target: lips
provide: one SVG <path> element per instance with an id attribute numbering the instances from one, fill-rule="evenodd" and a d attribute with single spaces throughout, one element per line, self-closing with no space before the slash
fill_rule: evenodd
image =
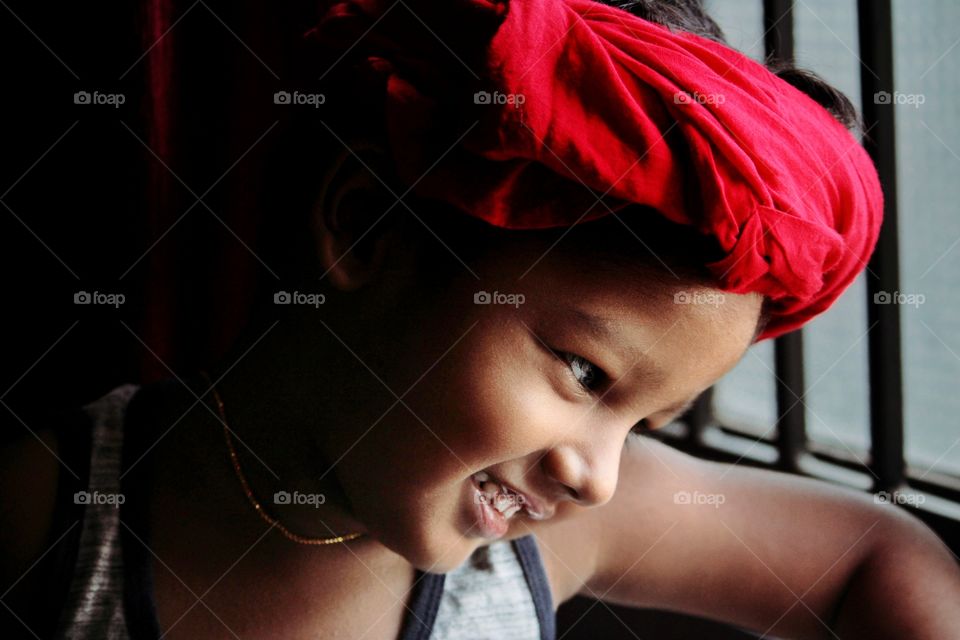
<path id="1" fill-rule="evenodd" d="M 479 492 L 477 499 L 489 505 L 507 521 L 521 512 L 532 520 L 544 520 L 552 515 L 552 510 L 548 513 L 547 508 L 542 501 L 505 483 L 486 471 L 479 471 L 472 476 L 473 483 L 478 488 Z"/>

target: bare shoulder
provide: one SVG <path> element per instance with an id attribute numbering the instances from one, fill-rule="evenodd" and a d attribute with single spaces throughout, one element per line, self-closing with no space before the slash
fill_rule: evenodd
<path id="1" fill-rule="evenodd" d="M 15 440 L 0 445 L 0 579 L 4 591 L 17 581 L 34 561 L 43 553 L 51 523 L 58 482 L 59 464 L 56 458 L 57 438 L 53 430 L 46 429 L 37 432 L 36 436 L 27 434 Z"/>
<path id="2" fill-rule="evenodd" d="M 868 494 L 789 474 L 701 460 L 651 438 L 630 438 L 622 456 L 617 491 L 609 502 L 596 508 L 569 508 L 557 522 L 538 523 L 535 532 L 557 605 L 577 594 L 631 606 L 671 609 L 748 626 L 775 619 L 795 601 L 793 594 L 807 591 L 814 607 L 827 607 L 860 561 L 891 531 L 913 526 L 909 517 L 875 503 Z M 807 621 L 789 616 L 783 622 L 794 629 L 803 628 Z"/>
<path id="3" fill-rule="evenodd" d="M 919 521 L 899 509 L 875 503 L 869 494 L 818 480 L 786 473 L 707 461 L 690 456 L 652 438 L 631 438 L 622 457 L 618 488 L 613 498 L 588 517 L 596 538 L 597 554 L 581 593 L 622 605 L 673 610 L 723 621 L 748 628 L 768 629 L 790 637 L 815 636 L 829 617 L 855 570 L 892 540 L 905 540 L 922 528 Z M 804 607 L 796 607 L 798 595 L 803 593 Z"/>

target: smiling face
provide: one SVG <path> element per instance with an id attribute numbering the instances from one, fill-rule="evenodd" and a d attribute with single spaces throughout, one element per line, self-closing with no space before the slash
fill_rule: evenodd
<path id="1" fill-rule="evenodd" d="M 354 353 L 334 366 L 341 384 L 350 377 L 348 396 L 335 411 L 341 420 L 335 433 L 324 433 L 319 446 L 327 460 L 337 460 L 335 472 L 356 522 L 418 568 L 442 573 L 460 564 L 473 550 L 498 536 L 515 537 L 528 531 L 516 521 L 549 517 L 574 505 L 589 507 L 607 503 L 616 489 L 621 452 L 631 431 L 639 422 L 656 429 L 680 414 L 691 401 L 737 363 L 753 339 L 761 304 L 760 296 L 726 294 L 702 287 L 656 284 L 640 270 L 615 274 L 591 271 L 589 258 L 577 259 L 576 252 L 550 248 L 550 243 L 534 235 L 518 235 L 470 263 L 471 269 L 437 282 L 408 273 L 403 253 L 415 249 L 396 241 L 378 269 L 363 270 L 365 284 L 359 287 L 348 258 L 335 265 L 331 280 L 350 291 L 327 303 L 349 320 L 332 328 L 339 338 L 326 346 L 327 353 L 344 353 L 342 341 Z M 491 500 L 516 513 L 507 520 L 489 505 Z M 480 290 L 492 295 L 489 304 L 476 303 Z"/>

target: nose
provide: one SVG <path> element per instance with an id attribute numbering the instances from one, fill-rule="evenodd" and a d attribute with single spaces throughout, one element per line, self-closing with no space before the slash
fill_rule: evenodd
<path id="1" fill-rule="evenodd" d="M 608 502 L 613 497 L 618 481 L 622 442 L 612 444 L 608 441 L 604 442 L 575 443 L 560 445 L 550 449 L 540 462 L 546 476 L 562 486 L 572 501 L 584 506 L 599 506 Z"/>

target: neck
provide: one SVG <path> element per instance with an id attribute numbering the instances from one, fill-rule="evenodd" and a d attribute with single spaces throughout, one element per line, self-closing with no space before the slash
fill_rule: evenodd
<path id="1" fill-rule="evenodd" d="M 268 332 L 246 353 L 231 363 L 223 363 L 209 370 L 210 378 L 222 401 L 227 425 L 240 468 L 253 495 L 267 513 L 292 532 L 302 536 L 323 538 L 365 531 L 364 526 L 353 517 L 348 501 L 338 480 L 334 458 L 326 453 L 324 444 L 340 427 L 330 417 L 338 415 L 337 408 L 310 389 L 331 388 L 321 380 L 298 375 L 297 356 L 283 348 L 282 337 L 274 329 Z M 204 411 L 220 436 L 225 472 L 231 475 L 237 491 L 242 491 L 241 483 L 226 456 L 228 445 L 216 413 L 215 397 L 212 391 L 204 398 L 213 412 Z M 252 506 L 249 515 L 256 517 Z"/>

